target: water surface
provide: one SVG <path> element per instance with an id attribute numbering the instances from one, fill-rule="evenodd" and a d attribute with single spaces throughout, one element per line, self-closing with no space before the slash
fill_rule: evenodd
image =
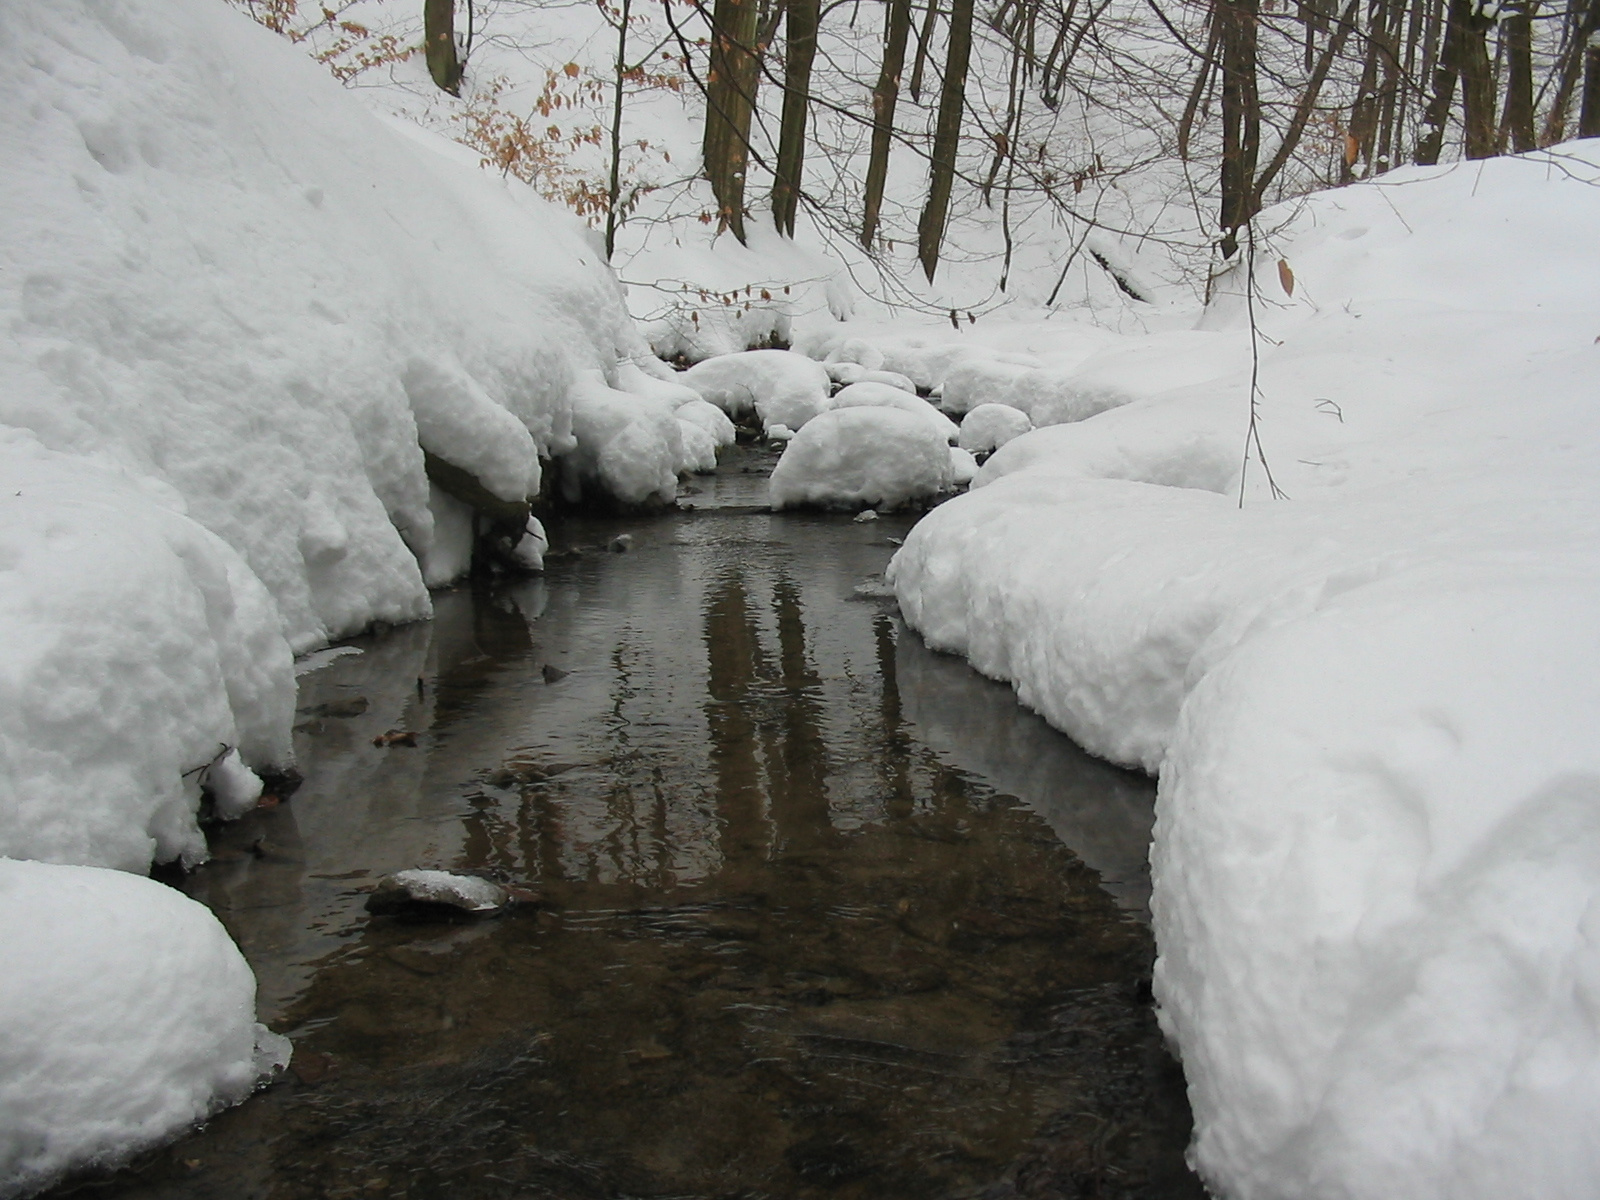
<path id="1" fill-rule="evenodd" d="M 1144 916 L 1151 785 L 1090 759 L 960 662 L 927 652 L 884 596 L 880 573 L 911 519 L 766 514 L 753 508 L 761 478 L 737 459 L 688 499 L 698 510 L 640 521 L 572 520 L 553 529 L 556 550 L 542 579 L 437 596 L 437 619 L 358 642 L 365 651 L 303 677 L 297 746 L 308 781 L 291 801 L 215 831 L 213 860 L 184 883 L 220 915 L 258 971 L 262 1018 L 297 1044 L 290 1075 L 192 1137 L 76 1191 L 141 1197 L 688 1198 L 1196 1197 L 1202 1194 L 1180 1160 L 1189 1129 L 1180 1076 L 1162 1048 L 1148 1002 L 1151 941 Z M 539 897 L 496 920 L 438 924 L 367 916 L 364 893 L 382 873 L 415 866 L 476 870 Z M 389 730 L 417 732 L 416 747 L 373 745 Z M 626 531 L 625 553 L 604 548 Z"/>

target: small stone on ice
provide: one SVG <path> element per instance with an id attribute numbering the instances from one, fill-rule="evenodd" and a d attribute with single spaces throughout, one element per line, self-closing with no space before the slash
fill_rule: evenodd
<path id="1" fill-rule="evenodd" d="M 876 510 L 869 508 L 857 514 L 852 520 L 858 523 L 876 520 L 878 517 Z"/>
<path id="2" fill-rule="evenodd" d="M 365 907 L 374 914 L 424 913 L 430 910 L 453 909 L 463 913 L 485 915 L 502 911 L 511 900 L 505 888 L 478 877 L 437 870 L 410 869 L 383 877 L 369 895 Z"/>

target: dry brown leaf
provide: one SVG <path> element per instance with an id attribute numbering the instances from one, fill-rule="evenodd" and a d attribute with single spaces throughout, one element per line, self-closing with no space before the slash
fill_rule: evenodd
<path id="1" fill-rule="evenodd" d="M 1295 276 L 1286 259 L 1279 258 L 1277 266 L 1279 281 L 1287 296 L 1292 297 L 1294 292 L 1295 282 Z"/>

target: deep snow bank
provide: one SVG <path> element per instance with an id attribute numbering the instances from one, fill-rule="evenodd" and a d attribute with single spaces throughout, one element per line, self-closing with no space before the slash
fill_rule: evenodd
<path id="1" fill-rule="evenodd" d="M 1599 256 L 1600 150 L 1581 142 L 1554 154 L 1395 174 L 1266 215 L 1255 260 L 1261 360 L 1261 434 L 1276 480 L 1293 499 L 1270 501 L 1256 460 L 1244 509 L 1234 502 L 1247 418 L 1248 374 L 1215 370 L 1249 352 L 1241 277 L 1192 335 L 1195 383 L 1009 441 L 986 465 L 971 493 L 935 510 L 914 531 L 890 570 L 906 614 L 935 646 L 963 653 L 1097 753 L 1161 773 L 1154 861 L 1158 1000 L 1183 1056 L 1196 1118 L 1195 1165 L 1224 1197 L 1593 1197 L 1600 1172 L 1592 1135 L 1600 1107 L 1600 740 L 1600 571 Z M 1279 256 L 1296 278 L 1292 298 L 1283 287 Z"/>
<path id="2" fill-rule="evenodd" d="M 299 52 L 224 6 L 199 0 L 13 6 L 0 30 L 0 236 L 0 468 L 23 492 L 7 531 L 16 572 L 6 594 L 10 705 L 0 720 L 0 854 L 139 867 L 141 838 L 159 857 L 195 853 L 195 770 L 232 744 L 255 766 L 286 761 L 290 654 L 374 622 L 416 619 L 429 611 L 421 559 L 436 582 L 461 563 L 466 526 L 449 496 L 430 498 L 423 453 L 491 500 L 518 504 L 539 486 L 538 456 L 572 452 L 575 380 L 619 378 L 619 361 L 646 355 L 610 275 L 576 221 L 482 171 L 464 149 L 374 118 Z"/>

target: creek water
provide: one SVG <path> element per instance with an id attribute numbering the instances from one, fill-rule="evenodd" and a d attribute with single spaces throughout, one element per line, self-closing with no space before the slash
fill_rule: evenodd
<path id="1" fill-rule="evenodd" d="M 1150 1007 L 1147 848 L 1154 799 L 1150 782 L 1092 760 L 958 660 L 931 653 L 902 623 L 881 572 L 912 520 L 761 511 L 766 457 L 744 450 L 684 500 L 694 509 L 651 518 L 559 522 L 545 575 L 512 585 L 439 594 L 435 620 L 353 642 L 361 651 L 302 676 L 297 747 L 306 782 L 291 800 L 212 831 L 213 859 L 180 885 L 217 912 L 258 972 L 262 1020 L 294 1038 L 295 1060 L 284 1078 L 185 1139 L 106 1176 L 78 1178 L 55 1194 L 220 1199 L 820 1198 L 1201 1197 L 1181 1158 L 1190 1127 L 1180 1073 L 1164 1051 Z M 367 915 L 364 894 L 383 873 L 414 866 L 465 869 L 517 885 L 539 898 L 493 920 L 428 923 Z M 416 746 L 373 744 L 389 730 L 415 731 Z"/>

